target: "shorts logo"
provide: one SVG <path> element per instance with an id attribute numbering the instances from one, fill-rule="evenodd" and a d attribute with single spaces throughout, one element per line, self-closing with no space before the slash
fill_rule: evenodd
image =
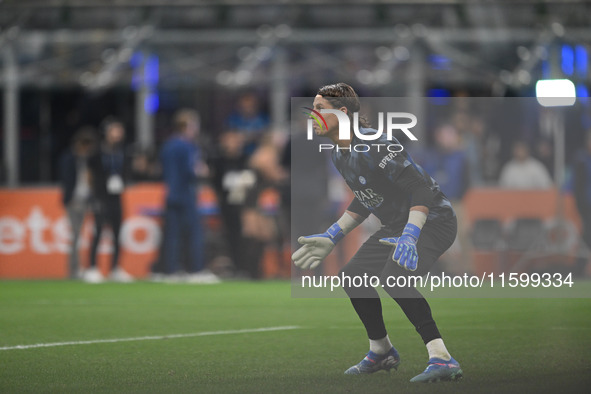
<path id="1" fill-rule="evenodd" d="M 359 182 L 363 185 L 365 185 L 367 183 L 365 178 L 363 176 L 359 176 Z"/>

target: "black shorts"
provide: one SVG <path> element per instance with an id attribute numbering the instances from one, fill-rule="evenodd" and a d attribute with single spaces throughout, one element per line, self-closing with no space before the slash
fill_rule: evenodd
<path id="1" fill-rule="evenodd" d="M 417 244 L 418 262 L 416 271 L 407 271 L 392 260 L 394 247 L 378 243 L 381 238 L 401 236 L 404 226 L 395 228 L 384 226 L 370 237 L 360 248 L 354 256 L 340 272 L 349 276 L 358 275 L 379 276 L 383 285 L 387 276 L 422 276 L 428 273 L 438 259 L 453 243 L 456 237 L 457 229 L 457 220 L 455 216 L 442 222 L 427 222 L 421 231 Z"/>

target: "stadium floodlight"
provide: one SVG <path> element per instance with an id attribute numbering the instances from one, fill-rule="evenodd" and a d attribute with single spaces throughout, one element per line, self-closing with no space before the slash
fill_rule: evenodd
<path id="1" fill-rule="evenodd" d="M 539 104 L 545 107 L 570 106 L 574 105 L 576 98 L 576 93 L 574 83 L 567 79 L 550 79 L 546 80 L 539 80 L 536 84 L 536 96 Z"/>

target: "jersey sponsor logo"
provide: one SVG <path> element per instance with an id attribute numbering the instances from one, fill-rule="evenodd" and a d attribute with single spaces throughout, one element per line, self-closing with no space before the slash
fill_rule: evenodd
<path id="1" fill-rule="evenodd" d="M 371 188 L 367 188 L 362 190 L 353 190 L 354 194 L 364 207 L 368 209 L 372 209 L 381 206 L 384 201 L 384 197 L 376 192 Z"/>
<path id="2" fill-rule="evenodd" d="M 389 153 L 383 157 L 379 164 L 379 167 L 383 169 L 385 168 L 389 161 L 393 160 L 397 155 L 396 153 L 392 152 Z"/>
<path id="3" fill-rule="evenodd" d="M 359 182 L 363 185 L 367 184 L 366 183 L 366 179 L 363 176 L 359 176 Z"/>

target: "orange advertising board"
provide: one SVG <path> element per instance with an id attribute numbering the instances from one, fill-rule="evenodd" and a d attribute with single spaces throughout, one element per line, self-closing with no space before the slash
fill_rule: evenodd
<path id="1" fill-rule="evenodd" d="M 67 264 L 71 239 L 69 222 L 61 200 L 61 192 L 59 188 L 37 188 L 33 189 L 0 190 L 0 278 L 64 278 L 68 277 Z M 123 197 L 124 220 L 121 231 L 120 240 L 122 245 L 120 261 L 121 266 L 136 277 L 146 276 L 151 265 L 157 257 L 161 236 L 161 225 L 159 216 L 164 198 L 164 187 L 159 184 L 147 184 L 128 187 Z M 109 270 L 112 245 L 112 233 L 108 230 L 104 230 L 99 249 L 98 265 L 105 275 Z M 80 260 L 83 266 L 88 264 L 90 238 L 93 232 L 92 218 L 89 214 L 83 228 L 79 244 Z"/>
<path id="2" fill-rule="evenodd" d="M 50 188 L 12 189 L 0 190 L 0 278 L 7 279 L 34 278 L 68 278 L 67 264 L 71 239 L 69 222 L 61 200 L 61 190 L 55 186 Z M 153 262 L 157 259 L 162 233 L 160 214 L 163 206 L 165 188 L 161 183 L 137 185 L 127 188 L 123 196 L 124 220 L 120 236 L 121 250 L 120 265 L 137 278 L 147 277 Z M 519 217 L 537 217 L 550 221 L 556 214 L 558 205 L 562 205 L 565 218 L 580 230 L 580 221 L 572 196 L 566 196 L 562 204 L 558 204 L 556 190 L 528 192 L 493 189 L 474 189 L 469 192 L 464 201 L 466 212 L 466 223 L 460 224 L 469 228 L 475 219 L 494 218 L 506 222 Z M 110 259 L 112 247 L 112 234 L 105 230 L 99 248 L 98 265 L 104 275 L 110 270 Z M 88 265 L 90 240 L 93 232 L 92 217 L 88 214 L 79 244 L 80 260 L 83 267 Z M 211 213 L 215 211 L 215 193 L 209 188 L 204 188 L 199 194 L 200 206 Z M 339 267 L 336 260 L 328 259 L 326 271 L 336 273 Z M 355 248 L 344 251 L 347 259 L 355 252 Z M 220 225 L 209 220 L 207 225 L 211 229 Z M 263 271 L 267 273 L 269 264 L 263 263 Z M 352 247 L 355 243 L 347 242 Z M 353 234 L 354 239 L 359 235 Z"/>
<path id="3" fill-rule="evenodd" d="M 540 190 L 512 190 L 493 188 L 475 188 L 468 191 L 464 199 L 467 221 L 464 225 L 470 227 L 473 221 L 480 219 L 496 219 L 502 222 L 506 222 L 522 217 L 533 217 L 545 220 L 554 218 L 562 212 L 563 217 L 573 223 L 579 229 L 581 225 L 580 219 L 573 196 L 569 194 L 560 196 L 556 189 Z"/>

